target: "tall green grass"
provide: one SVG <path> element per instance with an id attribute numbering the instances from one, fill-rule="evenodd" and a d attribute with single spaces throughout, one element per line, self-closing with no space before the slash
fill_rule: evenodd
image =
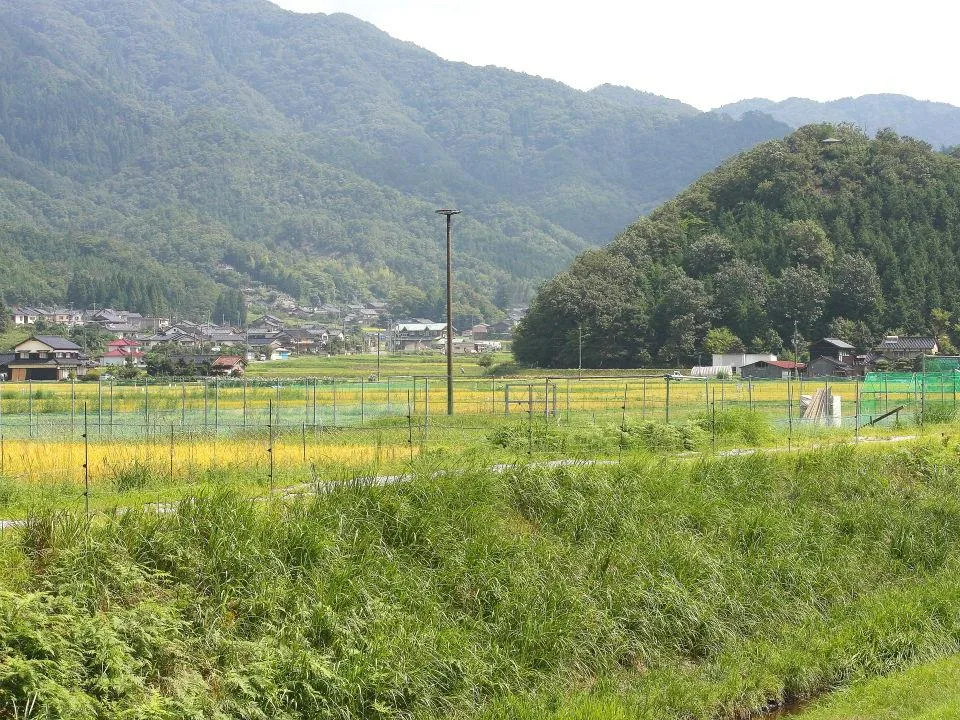
<path id="1" fill-rule="evenodd" d="M 960 641 L 960 509 L 955 448 L 939 445 L 869 451 L 841 448 L 802 455 L 679 462 L 653 458 L 615 466 L 520 467 L 497 473 L 430 459 L 411 482 L 384 487 L 354 483 L 315 498 L 254 502 L 227 492 L 189 500 L 174 514 L 119 513 L 90 526 L 71 514 L 39 513 L 0 557 L 11 572 L 0 574 L 0 718 L 31 699 L 36 717 L 105 718 L 322 718 L 559 717 L 734 718 L 784 698 L 805 696 L 956 650 Z"/>

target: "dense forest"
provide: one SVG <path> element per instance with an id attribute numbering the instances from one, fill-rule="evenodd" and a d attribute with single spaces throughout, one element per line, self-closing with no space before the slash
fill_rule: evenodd
<path id="1" fill-rule="evenodd" d="M 628 227 L 607 248 L 588 251 L 541 289 L 516 334 L 514 349 L 519 360 L 544 366 L 575 365 L 581 336 L 584 366 L 605 367 L 692 364 L 708 353 L 739 349 L 777 352 L 794 347 L 794 341 L 836 335 L 864 348 L 885 332 L 936 334 L 949 352 L 960 328 L 960 222 L 960 152 L 935 152 L 928 144 L 884 130 L 871 139 L 852 125 L 808 125 L 782 140 L 768 142 L 742 154 L 701 178 L 675 199 Z"/>
<path id="2" fill-rule="evenodd" d="M 0 3 L 0 255 L 4 260 L 0 294 L 9 302 L 130 302 L 143 309 L 209 318 L 221 293 L 254 281 L 314 304 L 383 298 L 397 315 L 436 309 L 443 268 L 442 223 L 432 210 L 452 203 L 463 209 L 455 228 L 457 313 L 495 319 L 498 308 L 525 302 L 539 283 L 733 153 L 788 132 L 787 126 L 755 113 L 737 121 L 647 93 L 605 85 L 589 93 L 520 73 L 449 62 L 347 15 L 294 15 L 264 0 L 38 0 Z"/>

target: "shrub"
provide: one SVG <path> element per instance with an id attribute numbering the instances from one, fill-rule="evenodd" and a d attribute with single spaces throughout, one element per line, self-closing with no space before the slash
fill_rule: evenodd
<path id="1" fill-rule="evenodd" d="M 155 470 L 147 463 L 136 458 L 132 463 L 113 467 L 111 474 L 112 484 L 116 492 L 126 492 L 141 489 L 148 486 L 154 478 Z"/>
<path id="2" fill-rule="evenodd" d="M 645 421 L 638 424 L 627 424 L 623 429 L 623 441 L 625 449 L 645 449 L 653 452 L 674 451 L 692 451 L 703 445 L 707 439 L 701 428 L 692 423 L 681 423 L 667 424 Z M 615 431 L 620 433 L 620 428 L 616 425 Z"/>
<path id="3" fill-rule="evenodd" d="M 511 361 L 503 362 L 488 368 L 487 375 L 495 377 L 513 376 L 520 374 L 523 368 L 518 363 Z"/>
<path id="4" fill-rule="evenodd" d="M 703 413 L 697 416 L 696 423 L 707 435 L 715 432 L 718 437 L 739 441 L 752 445 L 767 442 L 774 436 L 774 431 L 767 417 L 758 412 L 744 408 L 728 408 L 709 413 Z"/>

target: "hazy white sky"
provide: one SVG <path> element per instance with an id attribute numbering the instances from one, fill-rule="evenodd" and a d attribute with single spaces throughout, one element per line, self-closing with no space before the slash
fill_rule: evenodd
<path id="1" fill-rule="evenodd" d="M 788 2 L 781 0 L 594 0 L 590 2 L 558 0 L 272 0 L 283 7 L 300 12 L 345 12 L 371 22 L 397 38 L 409 40 L 446 58 L 481 65 L 493 64 L 558 80 L 584 90 L 607 81 L 678 98 L 703 109 L 744 98 L 761 96 L 779 100 L 793 95 L 823 100 L 875 92 L 893 92 L 960 105 L 960 77 L 957 56 L 960 4 L 954 0 L 914 0 L 910 2 L 883 0 L 811 0 Z"/>

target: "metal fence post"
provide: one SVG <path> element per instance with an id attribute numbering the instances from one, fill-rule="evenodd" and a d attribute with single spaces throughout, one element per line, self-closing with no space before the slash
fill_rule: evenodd
<path id="1" fill-rule="evenodd" d="M 84 443 L 84 461 L 83 465 L 84 475 L 84 488 L 85 510 L 89 526 L 90 516 L 90 512 L 89 499 L 90 495 L 89 484 L 89 446 L 88 419 L 87 404 L 85 401 L 84 406 L 84 431 L 83 435 Z"/>
<path id="2" fill-rule="evenodd" d="M 533 397 L 533 386 L 532 383 L 528 385 L 528 456 L 532 454 L 532 433 Z"/>
<path id="3" fill-rule="evenodd" d="M 859 442 L 860 421 L 861 405 L 860 382 L 858 376 L 855 381 L 856 385 L 856 397 L 855 410 L 856 414 L 855 423 L 855 439 Z"/>
<path id="4" fill-rule="evenodd" d="M 670 424 L 670 390 L 671 382 L 669 376 L 665 380 L 666 385 L 665 402 L 665 420 L 666 424 Z"/>
<path id="5" fill-rule="evenodd" d="M 787 375 L 787 424 L 789 429 L 787 436 L 787 451 L 793 450 L 793 384 L 790 379 L 791 375 Z"/>
<path id="6" fill-rule="evenodd" d="M 628 394 L 628 384 L 625 382 L 624 387 L 623 401 L 621 407 L 620 441 L 618 451 L 618 462 L 622 462 L 622 457 L 626 435 L 626 414 Z"/>
<path id="7" fill-rule="evenodd" d="M 712 452 L 715 453 L 716 451 L 716 405 L 715 388 L 713 392 L 712 415 L 712 420 L 711 424 L 712 432 L 712 437 L 711 442 Z"/>
<path id="8" fill-rule="evenodd" d="M 406 390 L 407 398 L 407 414 L 408 440 L 409 452 L 411 462 L 413 458 L 412 429 L 412 411 L 410 390 Z"/>
<path id="9" fill-rule="evenodd" d="M 646 377 L 641 378 L 642 385 L 641 408 L 641 420 L 645 422 L 646 396 Z"/>
<path id="10" fill-rule="evenodd" d="M 148 431 L 149 423 L 149 416 L 148 412 L 149 404 L 149 399 L 148 390 L 149 384 L 147 378 L 144 378 L 144 423 L 145 433 L 149 432 Z M 112 425 L 112 418 L 111 416 L 111 427 Z"/>
<path id="11" fill-rule="evenodd" d="M 71 411 L 70 415 L 71 441 L 74 437 L 75 427 L 76 396 L 75 390 L 76 382 L 76 375 L 71 375 Z"/>
<path id="12" fill-rule="evenodd" d="M 269 460 L 269 477 L 270 491 L 273 492 L 274 488 L 274 436 L 273 413 L 273 400 L 272 397 L 269 401 L 268 441 L 268 449 L 267 449 Z"/>

